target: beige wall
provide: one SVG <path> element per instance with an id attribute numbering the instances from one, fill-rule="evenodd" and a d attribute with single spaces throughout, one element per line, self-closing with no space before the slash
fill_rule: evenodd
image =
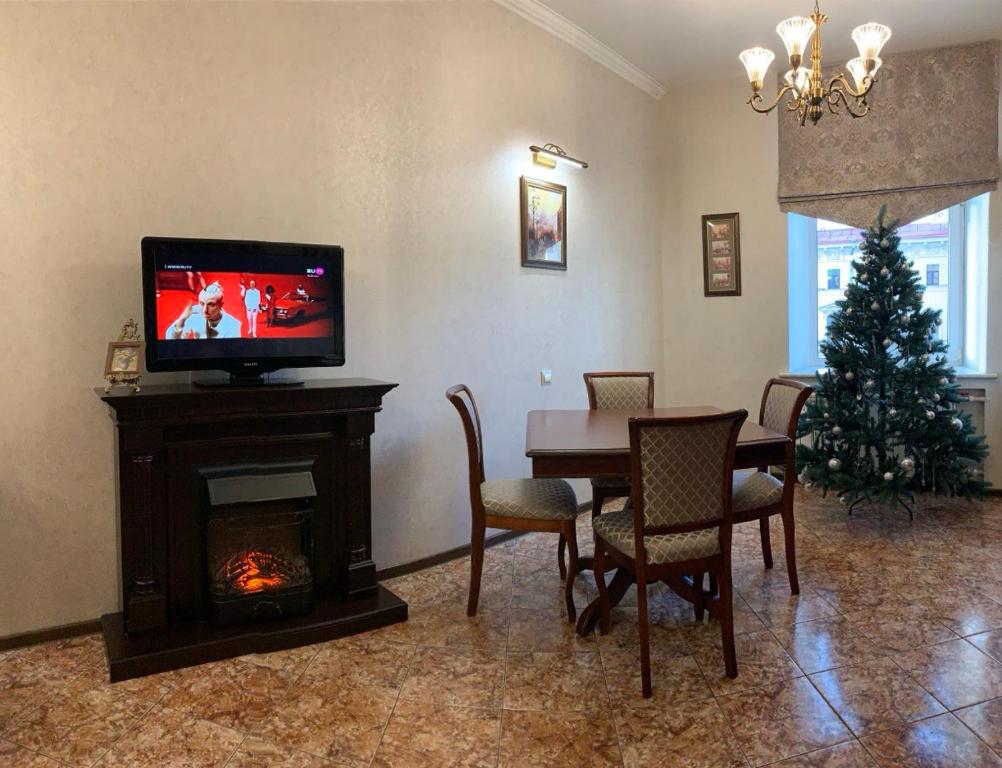
<path id="1" fill-rule="evenodd" d="M 756 419 L 765 380 L 787 371 L 787 248 L 786 215 L 780 212 L 776 199 L 777 173 L 777 119 L 788 119 L 787 114 L 756 115 L 746 105 L 748 82 L 738 76 L 727 80 L 669 92 L 662 103 L 660 116 L 662 144 L 673 149 L 661 154 L 663 287 L 665 371 L 660 383 L 662 396 L 677 404 L 711 403 L 722 406 L 747 408 Z M 701 214 L 738 211 L 740 215 L 742 297 L 703 297 L 701 255 Z M 993 192 L 990 201 L 990 245 L 988 301 L 987 370 L 996 374 L 1002 366 L 1002 318 L 997 311 L 1002 285 L 1002 195 Z M 963 379 L 964 385 L 987 388 L 990 401 L 986 407 L 988 439 L 995 452 L 986 463 L 986 479 L 1002 487 L 1002 390 L 996 377 Z"/>
<path id="2" fill-rule="evenodd" d="M 485 421 L 488 474 L 525 475 L 524 420 L 528 408 L 585 406 L 582 370 L 620 367 L 661 369 L 661 315 L 656 193 L 657 102 L 530 23 L 487 1 L 455 3 L 211 4 L 0 4 L 0 229 L 5 237 L 0 269 L 5 311 L 0 346 L 7 364 L 0 385 L 0 636 L 90 618 L 119 607 L 111 422 L 90 388 L 100 384 L 106 343 L 129 316 L 140 317 L 139 240 L 144 235 L 235 237 L 343 244 L 347 252 L 348 365 L 333 375 L 369 376 L 400 382 L 377 419 L 373 461 L 375 560 L 383 568 L 467 543 L 469 524 L 461 427 L 442 393 L 450 383 L 467 382 L 480 398 Z M 518 177 L 524 173 L 568 184 L 569 271 L 564 273 L 519 268 Z M 548 171 L 531 166 L 528 143 L 557 141 L 592 164 L 588 171 Z M 537 372 L 551 367 L 555 383 L 541 388 Z"/>

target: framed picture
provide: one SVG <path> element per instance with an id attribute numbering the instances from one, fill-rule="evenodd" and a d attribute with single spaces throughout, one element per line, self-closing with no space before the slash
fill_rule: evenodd
<path id="1" fill-rule="evenodd" d="M 739 213 L 734 213 L 702 215 L 703 270 L 704 274 L 704 296 L 741 296 L 739 228 Z"/>
<path id="2" fill-rule="evenodd" d="M 566 186 L 527 178 L 523 176 L 521 180 L 521 266 L 563 270 L 567 270 L 566 249 Z"/>
<path id="3" fill-rule="evenodd" d="M 143 350 L 141 341 L 114 341 L 109 343 L 105 369 L 105 378 L 115 376 L 121 378 L 137 377 L 141 375 L 142 367 L 142 356 Z"/>

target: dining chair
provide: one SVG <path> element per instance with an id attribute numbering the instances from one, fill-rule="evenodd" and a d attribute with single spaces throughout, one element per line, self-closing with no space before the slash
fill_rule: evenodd
<path id="1" fill-rule="evenodd" d="M 447 389 L 446 396 L 460 414 L 466 438 L 469 472 L 469 488 L 472 518 L 471 547 L 471 574 L 467 616 L 476 616 L 484 555 L 486 528 L 559 533 L 567 543 L 569 559 L 564 588 L 569 621 L 573 623 L 577 617 L 573 597 L 573 584 L 579 569 L 576 533 L 577 501 L 573 488 L 566 480 L 525 478 L 492 480 L 485 480 L 483 449 L 483 435 L 479 413 L 473 394 L 467 386 L 460 384 Z"/>
<path id="2" fill-rule="evenodd" d="M 626 371 L 610 371 L 606 372 L 587 372 L 583 374 L 590 410 L 603 409 L 629 409 L 634 410 L 654 407 L 654 373 L 649 371 L 644 372 Z M 600 514 L 605 500 L 630 496 L 629 478 L 600 477 L 591 479 L 592 493 L 592 516 Z M 562 538 L 558 544 L 558 560 L 561 576 L 565 576 L 564 543 Z"/>
<path id="3" fill-rule="evenodd" d="M 629 419 L 632 508 L 599 515 L 592 520 L 595 546 L 594 573 L 599 593 L 599 632 L 604 635 L 609 631 L 610 601 L 604 575 L 607 560 L 633 574 L 636 580 L 643 697 L 651 696 L 650 647 L 646 584 L 662 580 L 680 582 L 687 575 L 707 573 L 714 575 L 718 589 L 712 598 L 720 624 L 726 673 L 731 679 L 738 675 L 734 639 L 731 570 L 731 500 L 735 445 L 748 411 L 740 410 L 698 417 L 636 418 Z M 700 581 L 692 588 L 697 611 L 701 611 L 705 599 Z"/>
<path id="4" fill-rule="evenodd" d="M 786 560 L 791 593 L 799 594 L 799 581 L 796 567 L 793 501 L 795 485 L 795 443 L 800 413 L 813 391 L 812 387 L 792 380 L 774 378 L 768 381 L 764 390 L 760 410 L 760 423 L 763 427 L 786 435 L 790 438 L 780 479 L 775 476 L 768 465 L 761 465 L 752 473 L 735 474 L 733 490 L 733 518 L 735 523 L 759 521 L 764 565 L 768 569 L 773 567 L 769 517 L 780 514 L 783 523 Z"/>

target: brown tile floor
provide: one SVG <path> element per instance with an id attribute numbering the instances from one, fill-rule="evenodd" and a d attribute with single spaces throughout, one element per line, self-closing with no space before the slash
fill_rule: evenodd
<path id="1" fill-rule="evenodd" d="M 614 611 L 610 635 L 578 638 L 565 620 L 553 535 L 528 535 L 487 552 L 479 617 L 464 616 L 469 561 L 456 561 L 387 583 L 412 605 L 409 622 L 359 637 L 263 656 L 251 656 L 113 685 L 107 683 L 100 639 L 87 637 L 0 654 L 0 766 L 79 766 L 201 766 L 305 768 L 364 765 L 385 768 L 524 766 L 678 766 L 925 767 L 1002 766 L 1002 504 L 995 500 L 973 505 L 926 501 L 913 524 L 894 511 L 872 508 L 848 518 L 840 506 L 801 491 L 796 502 L 802 595 L 789 596 L 778 523 L 774 522 L 775 570 L 763 570 L 756 524 L 735 532 L 736 623 L 739 678 L 724 677 L 718 627 L 694 622 L 690 607 L 661 588 L 652 588 L 654 698 L 641 699 L 634 598 Z M 596 593 L 588 574 L 576 585 L 579 608 Z M 588 515 L 581 519 L 579 541 L 591 542 Z"/>

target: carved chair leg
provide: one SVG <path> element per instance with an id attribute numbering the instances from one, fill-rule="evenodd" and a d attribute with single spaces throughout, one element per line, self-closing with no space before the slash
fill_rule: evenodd
<path id="1" fill-rule="evenodd" d="M 593 571 L 599 594 L 599 616 L 598 627 L 600 634 L 605 635 L 609 633 L 609 628 L 611 605 L 607 585 L 605 579 L 605 563 L 606 555 L 603 542 L 595 534 L 594 541 Z"/>
<path id="2" fill-rule="evenodd" d="M 484 523 L 474 522 L 471 537 L 471 570 L 470 589 L 467 610 L 467 615 L 471 617 L 476 615 L 477 611 L 483 563 L 484 555 L 486 527 Z"/>
<path id="3" fill-rule="evenodd" d="M 652 694 L 650 659 L 649 619 L 648 614 L 646 580 L 638 574 L 637 585 L 637 603 L 640 647 L 642 686 L 642 694 L 644 698 L 650 698 Z"/>
<path id="4" fill-rule="evenodd" d="M 567 540 L 564 534 L 560 532 L 558 544 L 558 563 L 559 573 L 561 580 L 566 580 L 567 576 L 567 569 L 565 561 L 565 552 Z"/>
<path id="5" fill-rule="evenodd" d="M 770 536 L 769 517 L 764 516 L 759 519 L 763 558 L 766 570 L 773 568 L 773 561 Z"/>
<path id="6" fill-rule="evenodd" d="M 796 565 L 795 528 L 793 511 L 792 506 L 788 509 L 784 509 L 781 515 L 784 529 L 785 549 L 785 554 L 791 593 L 795 595 L 800 593 L 799 583 Z"/>
<path id="7" fill-rule="evenodd" d="M 726 676 L 733 679 L 737 677 L 737 666 L 734 633 L 733 608 L 733 593 L 730 569 L 725 566 L 719 578 L 719 596 L 717 600 L 718 614 L 720 622 Z"/>
<path id="8" fill-rule="evenodd" d="M 575 623 L 577 615 L 573 597 L 573 590 L 575 579 L 579 569 L 578 558 L 578 551 L 576 537 L 576 521 L 572 519 L 564 535 L 566 539 L 569 559 L 568 568 L 564 587 L 569 623 Z"/>

